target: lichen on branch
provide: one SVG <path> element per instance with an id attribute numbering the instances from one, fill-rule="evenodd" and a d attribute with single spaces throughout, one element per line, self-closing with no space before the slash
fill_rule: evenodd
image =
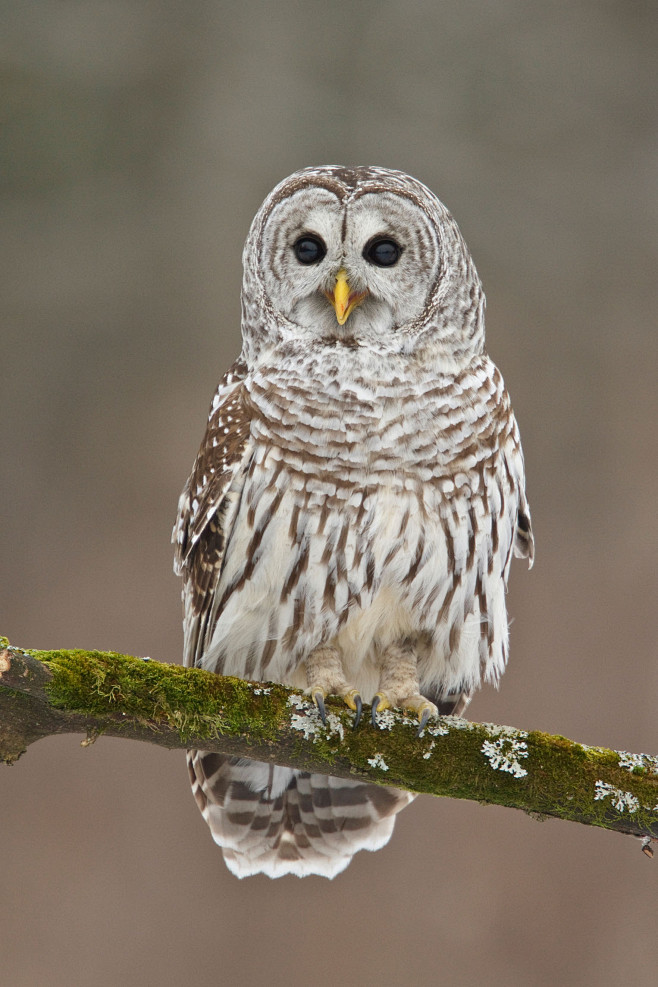
<path id="1" fill-rule="evenodd" d="M 153 743 L 170 748 L 195 748 L 259 759 L 305 770 L 361 779 L 423 793 L 518 808 L 540 817 L 556 817 L 643 837 L 643 849 L 650 855 L 650 843 L 658 838 L 658 757 L 586 746 L 558 736 L 444 716 L 432 723 L 418 736 L 416 722 L 405 714 L 386 710 L 375 729 L 367 716 L 355 731 L 352 727 L 353 716 L 340 701 L 328 702 L 326 726 L 308 698 L 278 684 L 256 683 L 111 652 L 74 650 L 36 651 L 13 647 L 0 637 L 0 759 L 11 764 L 35 741 L 55 734 L 80 733 L 86 746 L 102 734 Z"/>

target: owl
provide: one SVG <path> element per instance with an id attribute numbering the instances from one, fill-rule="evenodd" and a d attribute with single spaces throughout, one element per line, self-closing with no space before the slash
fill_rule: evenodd
<path id="1" fill-rule="evenodd" d="M 507 662 L 508 638 L 505 593 L 512 554 L 533 561 L 534 549 L 518 429 L 501 375 L 484 351 L 484 290 L 453 216 L 427 187 L 401 172 L 380 168 L 331 166 L 302 169 L 279 184 L 264 201 L 252 224 L 243 253 L 242 353 L 221 381 L 211 406 L 205 436 L 180 501 L 174 536 L 177 570 L 183 577 L 185 664 L 250 680 L 279 682 L 304 691 L 323 715 L 326 695 L 339 695 L 359 719 L 363 703 L 371 703 L 373 724 L 388 706 L 408 710 L 423 725 L 438 713 L 461 713 L 482 681 L 497 684 Z M 396 815 L 414 796 L 397 790 L 204 751 L 187 752 L 194 795 L 230 870 L 241 878 L 256 873 L 336 876 L 360 849 L 379 849 L 390 839 Z"/>

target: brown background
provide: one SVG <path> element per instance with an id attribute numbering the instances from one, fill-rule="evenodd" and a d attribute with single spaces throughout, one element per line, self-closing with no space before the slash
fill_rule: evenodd
<path id="1" fill-rule="evenodd" d="M 250 219 L 268 190 L 287 173 L 311 163 L 374 163 L 408 170 L 431 186 L 451 208 L 466 235 L 487 290 L 489 349 L 505 375 L 522 428 L 538 552 L 533 573 L 516 564 L 511 581 L 512 657 L 500 694 L 488 688 L 473 703 L 470 715 L 635 751 L 658 752 L 656 645 L 656 420 L 656 140 L 653 81 L 658 16 L 651 2 L 540 2 L 469 0 L 341 3 L 66 0 L 56 3 L 22 1 L 2 13 L 4 130 L 2 394 L 0 631 L 24 646 L 110 648 L 178 662 L 182 646 L 178 584 L 171 572 L 170 527 L 217 379 L 239 350 L 240 254 Z M 571 985 L 655 984 L 657 868 L 630 839 L 565 823 L 539 823 L 512 811 L 423 798 L 401 815 L 390 847 L 362 855 L 332 884 L 318 878 L 238 881 L 227 872 L 190 797 L 182 754 L 106 739 L 86 751 L 67 737 L 38 744 L 13 769 L 0 769 L 0 980 L 12 987 L 91 985 L 417 983 Z"/>

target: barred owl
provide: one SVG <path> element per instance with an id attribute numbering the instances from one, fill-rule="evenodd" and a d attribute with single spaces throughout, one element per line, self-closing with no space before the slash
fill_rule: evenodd
<path id="1" fill-rule="evenodd" d="M 373 167 L 317 167 L 295 173 L 272 190 L 255 217 L 243 251 L 242 354 L 222 380 L 211 406 L 205 436 L 181 500 L 174 535 L 177 571 L 183 575 L 185 664 L 253 680 L 279 682 L 304 690 L 323 712 L 325 695 L 338 694 L 360 716 L 362 703 L 372 703 L 372 718 L 387 706 L 411 709 L 422 724 L 437 713 L 462 712 L 483 680 L 496 684 L 506 665 L 508 644 L 505 592 L 512 553 L 532 561 L 534 552 L 518 429 L 501 375 L 484 351 L 484 294 L 465 242 L 449 212 L 423 184 L 400 172 Z M 334 876 L 346 867 L 357 850 L 381 848 L 391 836 L 395 814 L 413 799 L 407 792 L 201 751 L 189 751 L 188 760 L 195 797 L 230 870 L 241 877 L 257 873 Z"/>

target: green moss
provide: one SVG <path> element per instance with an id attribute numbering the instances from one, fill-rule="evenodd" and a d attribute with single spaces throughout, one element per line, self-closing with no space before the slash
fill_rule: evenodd
<path id="1" fill-rule="evenodd" d="M 238 679 L 222 678 L 210 673 L 109 652 L 70 651 L 28 652 L 52 670 L 53 679 L 45 688 L 54 706 L 92 717 L 110 717 L 114 723 L 123 716 L 154 728 L 164 724 L 173 727 L 183 741 L 193 738 L 212 738 L 227 734 L 233 735 L 247 731 L 260 738 L 271 732 L 272 708 L 278 697 L 280 704 L 285 704 L 285 695 L 267 697 L 267 701 L 256 701 L 251 685 Z"/>

